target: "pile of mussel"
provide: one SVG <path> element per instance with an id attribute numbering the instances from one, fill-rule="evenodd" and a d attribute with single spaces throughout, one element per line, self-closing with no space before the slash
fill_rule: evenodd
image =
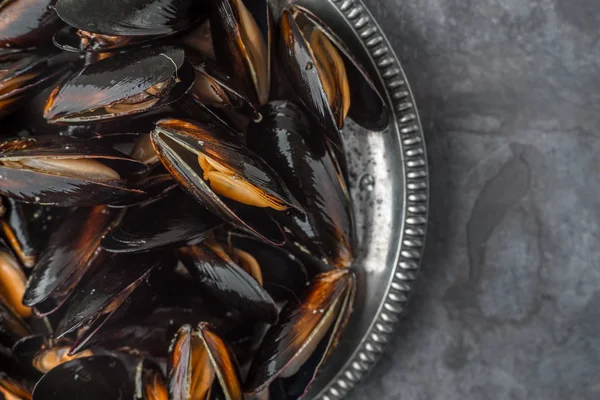
<path id="1" fill-rule="evenodd" d="M 184 400 L 189 399 L 295 399 L 303 396 L 336 345 L 352 311 L 356 286 L 355 269 L 356 243 L 342 130 L 347 118 L 371 130 L 383 130 L 388 123 L 388 108 L 376 86 L 339 36 L 311 11 L 296 4 L 278 8 L 263 0 L 0 0 L 0 381 L 1 398 L 13 400 L 108 399 Z"/>

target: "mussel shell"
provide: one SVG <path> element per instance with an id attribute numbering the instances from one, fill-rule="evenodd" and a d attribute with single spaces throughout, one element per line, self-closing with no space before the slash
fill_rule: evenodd
<path id="1" fill-rule="evenodd" d="M 255 119 L 260 118 L 256 108 L 256 104 L 248 100 L 242 89 L 238 87 L 238 83 L 229 75 L 222 71 L 216 63 L 209 59 L 194 54 L 185 57 L 192 65 L 197 74 L 200 74 L 208 78 L 213 86 L 217 86 L 219 91 L 223 92 L 223 103 L 217 106 L 236 109 L 237 111 L 246 115 L 250 118 Z M 189 93 L 192 97 L 197 98 L 193 90 Z"/>
<path id="2" fill-rule="evenodd" d="M 5 305 L 4 302 L 0 301 L 0 344 L 11 348 L 16 342 L 22 338 L 30 335 L 33 333 L 31 329 L 15 311 L 10 307 Z"/>
<path id="3" fill-rule="evenodd" d="M 5 0 L 0 2 L 0 47 L 23 48 L 27 48 L 41 46 L 49 43 L 51 35 L 61 24 L 60 20 L 54 11 L 53 6 L 56 0 Z"/>
<path id="4" fill-rule="evenodd" d="M 248 53 L 243 42 L 240 30 L 240 14 L 236 4 L 236 0 L 215 0 L 213 6 L 210 25 L 214 46 L 214 50 L 218 63 L 223 66 L 228 66 L 230 74 L 242 87 L 248 99 L 258 108 L 261 104 L 254 86 Z M 244 4 L 256 22 L 261 32 L 266 45 L 268 75 L 270 80 L 271 56 L 271 18 L 269 0 L 239 0 Z"/>
<path id="5" fill-rule="evenodd" d="M 113 253 L 128 253 L 143 252 L 168 247 L 175 247 L 189 243 L 196 243 L 206 238 L 214 229 L 222 224 L 221 220 L 202 207 L 192 198 L 177 188 L 155 201 L 131 208 L 126 211 L 125 215 L 117 227 L 110 231 L 102 241 L 103 248 Z"/>
<path id="6" fill-rule="evenodd" d="M 278 316 L 278 311 L 274 301 L 255 279 L 230 259 L 223 259 L 218 254 L 208 247 L 201 244 L 185 248 L 180 250 L 180 259 L 189 271 L 197 280 L 204 293 L 211 296 L 230 307 L 241 311 L 252 318 L 268 323 L 276 323 Z"/>
<path id="7" fill-rule="evenodd" d="M 51 370 L 40 379 L 34 388 L 33 397 L 37 400 L 49 400 L 80 399 L 96 400 L 119 399 L 133 399 L 135 392 L 134 385 L 123 362 L 118 358 L 106 355 L 101 355 L 77 359 L 64 363 Z"/>
<path id="8" fill-rule="evenodd" d="M 295 4 L 291 8 L 293 12 L 304 17 L 314 26 L 322 32 L 334 45 L 339 51 L 344 61 L 350 85 L 351 104 L 348 116 L 360 125 L 370 130 L 380 131 L 384 129 L 388 126 L 390 113 L 386 101 L 381 94 L 381 90 L 377 86 L 370 76 L 366 69 L 358 60 L 342 39 L 322 20 L 310 10 L 300 5 Z"/>
<path id="9" fill-rule="evenodd" d="M 18 200 L 32 203 L 63 206 L 90 206 L 109 203 L 114 199 L 144 194 L 138 190 L 125 188 L 123 181 L 98 181 L 49 173 L 28 169 L 17 169 L 6 166 L 0 166 L 0 193 Z M 7 161 L 18 161 L 28 158 L 48 157 L 58 159 L 90 158 L 98 160 L 108 165 L 117 171 L 122 177 L 142 172 L 146 169 L 145 165 L 117 151 L 103 145 L 99 139 L 83 140 L 60 136 L 41 136 L 34 138 L 21 139 L 0 143 L 0 162 Z"/>
<path id="10" fill-rule="evenodd" d="M 242 235 L 234 233 L 228 235 L 228 239 L 234 248 L 245 251 L 254 257 L 261 268 L 263 283 L 263 288 L 277 301 L 282 301 L 295 299 L 301 296 L 309 281 L 308 277 L 308 273 L 303 263 L 284 248 L 272 246 L 247 235 Z"/>
<path id="11" fill-rule="evenodd" d="M 54 229 L 61 221 L 64 215 L 63 209 L 61 208 L 33 205 L 16 201 L 16 200 L 9 198 L 2 199 L 6 205 L 7 210 L 0 224 L 5 238 L 17 257 L 25 267 L 30 268 L 35 265 L 40 254 L 47 242 Z"/>
<path id="12" fill-rule="evenodd" d="M 104 205 L 93 208 L 81 208 L 70 213 L 53 235 L 44 250 L 28 281 L 27 288 L 23 298 L 23 303 L 31 307 L 36 306 L 52 296 L 57 300 L 57 304 L 49 310 L 46 306 L 46 312 L 51 311 L 62 304 L 70 293 L 72 288 L 77 284 L 84 274 L 99 246 L 101 239 L 113 222 L 114 216 Z"/>
<path id="13" fill-rule="evenodd" d="M 56 6 L 56 11 L 62 20 L 75 28 L 94 33 L 115 36 L 159 36 L 171 34 L 189 27 L 201 21 L 205 14 L 207 5 L 205 1 L 188 0 L 135 0 L 114 2 L 114 0 L 59 0 Z"/>
<path id="14" fill-rule="evenodd" d="M 61 62 L 58 56 L 51 54 L 19 53 L 15 56 L 10 56 L 4 59 L 0 58 L 0 70 L 8 68 L 9 72 L 3 75 L 0 79 L 0 85 L 7 84 L 12 80 L 20 77 L 25 74 L 37 74 L 35 77 L 25 82 L 20 86 L 11 90 L 12 91 L 0 95 L 0 117 L 9 114 L 21 105 L 23 101 L 30 97 L 64 73 L 70 68 L 70 64 Z"/>
<path id="15" fill-rule="evenodd" d="M 289 302 L 282 312 L 278 323 L 270 328 L 256 354 L 251 366 L 246 384 L 246 392 L 257 393 L 265 389 L 288 368 L 295 369 L 300 368 L 296 375 L 302 382 L 298 396 L 302 395 L 314 378 L 320 367 L 336 343 L 352 308 L 355 288 L 355 277 L 348 269 L 337 269 L 316 276 L 299 302 Z M 313 352 L 306 358 L 307 354 L 301 355 L 306 349 Z"/>
<path id="16" fill-rule="evenodd" d="M 162 163 L 174 177 L 187 191 L 212 212 L 235 226 L 248 231 L 274 244 L 283 244 L 283 238 L 278 235 L 273 225 L 267 226 L 270 220 L 265 210 L 243 205 L 228 199 L 223 199 L 213 191 L 203 178 L 202 170 L 198 164 L 197 155 L 203 153 L 227 166 L 250 183 L 293 208 L 301 209 L 280 178 L 261 158 L 233 139 L 232 135 L 213 126 L 182 120 L 171 119 L 159 121 L 151 135 L 152 141 Z M 260 226 L 254 224 L 253 218 L 260 219 Z M 277 235 L 273 237 L 266 237 L 264 233 Z M 246 212 L 252 210 L 252 217 Z"/>
<path id="17" fill-rule="evenodd" d="M 330 106 L 316 68 L 316 63 L 311 50 L 291 12 L 284 9 L 281 19 L 280 26 L 282 40 L 279 44 L 279 53 L 282 66 L 287 75 L 296 95 L 324 128 L 324 133 L 338 150 L 343 149 L 343 143 L 340 131 Z"/>
<path id="18" fill-rule="evenodd" d="M 306 213 L 282 213 L 276 215 L 277 220 L 290 231 L 294 243 L 298 243 L 315 257 L 335 267 L 349 267 L 352 261 L 355 237 L 352 208 L 347 188 L 344 179 L 339 172 L 331 153 L 327 151 L 320 133 L 320 127 L 312 128 L 299 107 L 289 102 L 270 102 L 261 109 L 262 121 L 250 125 L 247 134 L 248 147 L 262 155 L 268 164 L 278 172 L 294 196 L 299 201 Z"/>
<path id="19" fill-rule="evenodd" d="M 73 331 L 100 314 L 120 295 L 126 292 L 135 290 L 154 268 L 160 267 L 167 262 L 164 256 L 160 256 L 156 254 L 134 255 L 118 255 L 107 255 L 107 260 L 98 268 L 88 272 L 80 282 L 69 299 L 64 305 L 66 312 L 56 329 L 56 337 L 61 337 L 68 333 Z"/>
<path id="20" fill-rule="evenodd" d="M 159 46 L 150 48 L 142 48 L 118 54 L 85 67 L 66 82 L 56 88 L 49 98 L 45 110 L 45 118 L 53 123 L 91 123 L 149 111 L 166 105 L 178 99 L 188 91 L 194 80 L 193 68 L 184 61 L 184 51 L 171 46 Z M 117 113 L 92 112 L 140 93 L 175 76 L 180 80 L 170 90 L 168 94 L 161 98 L 154 104 L 144 109 L 138 109 Z"/>
<path id="21" fill-rule="evenodd" d="M 242 400 L 243 396 L 239 369 L 234 354 L 221 338 L 214 332 L 214 328 L 209 323 L 201 322 L 194 331 L 190 325 L 183 325 L 179 330 L 171 343 L 168 369 L 169 391 L 169 400 L 187 400 L 192 395 L 190 385 L 193 368 L 204 367 L 212 370 L 223 392 L 224 397 L 228 400 Z M 202 366 L 196 366 L 192 364 L 192 342 L 194 337 L 201 339 L 203 347 L 208 354 L 208 365 Z"/>

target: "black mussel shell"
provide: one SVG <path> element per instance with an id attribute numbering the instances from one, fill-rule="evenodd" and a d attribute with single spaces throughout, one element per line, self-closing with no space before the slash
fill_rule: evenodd
<path id="1" fill-rule="evenodd" d="M 133 399 L 135 394 L 135 388 L 125 365 L 119 358 L 106 355 L 102 355 L 72 360 L 56 367 L 42 377 L 35 386 L 32 397 L 37 400 L 53 400 L 76 399 L 98 400 L 117 399 Z"/>
<path id="2" fill-rule="evenodd" d="M 126 253 L 143 252 L 168 247 L 173 247 L 200 242 L 206 238 L 216 228 L 222 224 L 221 220 L 202 207 L 192 198 L 177 188 L 155 201 L 128 209 L 118 226 L 109 232 L 102 241 L 102 247 L 111 252 L 120 253 Z"/>
<path id="3" fill-rule="evenodd" d="M 33 333 L 31 329 L 16 312 L 13 308 L 4 304 L 4 302 L 0 302 L 0 344 L 11 348 L 17 341 L 24 337 L 29 336 Z"/>
<path id="4" fill-rule="evenodd" d="M 123 304 L 146 278 L 154 268 L 162 267 L 168 262 L 164 255 L 150 254 L 138 255 L 140 254 L 130 255 L 108 254 L 105 261 L 97 268 L 87 273 L 80 282 L 64 306 L 65 314 L 56 329 L 56 337 L 61 337 L 85 324 L 90 325 L 99 319 L 105 320 Z"/>
<path id="5" fill-rule="evenodd" d="M 0 221 L 0 225 L 4 236 L 11 248 L 17 256 L 24 267 L 31 268 L 35 265 L 42 250 L 45 246 L 50 236 L 54 232 L 54 228 L 60 223 L 65 214 L 65 209 L 53 207 L 23 203 L 10 198 L 6 198 L 2 200 L 6 206 L 6 213 Z"/>
<path id="6" fill-rule="evenodd" d="M 274 244 L 283 244 L 283 239 L 277 225 L 273 223 L 265 210 L 235 202 L 217 195 L 203 178 L 203 172 L 198 163 L 198 154 L 206 155 L 231 169 L 237 175 L 267 195 L 288 207 L 300 209 L 297 202 L 289 192 L 277 174 L 257 155 L 235 140 L 230 133 L 202 123 L 176 119 L 160 120 L 151 135 L 152 141 L 162 163 L 180 184 L 205 207 L 228 222 Z"/>
<path id="7" fill-rule="evenodd" d="M 26 291 L 23 297 L 23 304 L 38 308 L 38 312 L 45 314 L 53 311 L 65 301 L 91 264 L 94 257 L 97 253 L 102 238 L 107 232 L 114 220 L 115 214 L 103 205 L 92 208 L 81 208 L 70 213 L 57 230 L 53 234 L 38 261 L 29 278 Z M 43 304 L 52 297 L 48 306 Z"/>
<path id="8" fill-rule="evenodd" d="M 268 101 L 271 82 L 271 16 L 268 0 L 215 0 L 213 6 L 210 24 L 216 58 L 220 65 L 228 69 L 235 81 L 242 85 L 248 99 L 258 107 Z M 255 25 L 245 23 L 251 19 L 255 20 Z M 247 26 L 252 26 L 257 29 L 249 30 Z M 250 14 L 251 18 L 244 17 Z"/>
<path id="9" fill-rule="evenodd" d="M 308 283 L 308 273 L 302 262 L 288 251 L 283 248 L 270 245 L 245 234 L 230 232 L 223 240 L 229 242 L 232 247 L 243 251 L 249 254 L 254 258 L 261 269 L 262 279 L 262 287 L 277 301 L 281 301 L 297 299 L 304 291 Z"/>
<path id="10" fill-rule="evenodd" d="M 53 123 L 92 123 L 146 112 L 166 105 L 178 99 L 188 91 L 193 83 L 194 75 L 192 67 L 184 61 L 184 51 L 171 46 L 160 46 L 149 48 L 141 48 L 118 54 L 86 66 L 66 82 L 58 86 L 50 96 L 46 105 L 44 115 L 47 120 Z M 160 92 L 154 94 L 147 93 L 154 88 Z M 142 100 L 134 100 L 141 96 Z M 155 88 L 160 84 L 160 89 Z"/>
<path id="11" fill-rule="evenodd" d="M 56 5 L 56 11 L 62 20 L 74 27 L 81 30 L 98 34 L 114 36 L 159 36 L 168 35 L 180 31 L 200 22 L 205 16 L 207 5 L 207 1 L 185 0 L 131 0 L 127 1 L 101 0 L 59 0 Z"/>
<path id="12" fill-rule="evenodd" d="M 54 80 L 67 71 L 70 65 L 65 58 L 58 56 L 53 53 L 44 52 L 42 53 L 18 53 L 4 57 L 0 57 L 0 117 L 8 114 L 14 111 L 25 101 Z"/>
<path id="13" fill-rule="evenodd" d="M 247 134 L 248 147 L 262 155 L 264 159 L 282 178 L 294 196 L 300 203 L 306 213 L 282 213 L 276 215 L 277 220 L 288 230 L 292 240 L 315 257 L 334 267 L 349 267 L 352 262 L 355 236 L 354 231 L 352 207 L 344 179 L 339 172 L 335 161 L 325 146 L 320 127 L 312 128 L 300 108 L 292 103 L 283 101 L 270 103 L 259 110 L 264 117 L 261 122 L 250 125 Z"/>
<path id="14" fill-rule="evenodd" d="M 222 71 L 214 61 L 195 54 L 186 57 L 194 68 L 196 77 L 194 85 L 189 94 L 197 101 L 208 106 L 227 108 L 232 108 L 241 113 L 253 119 L 258 119 L 259 116 L 254 103 L 246 99 L 246 96 L 231 76 Z"/>
<path id="15" fill-rule="evenodd" d="M 0 2 L 0 47 L 21 48 L 23 49 L 42 46 L 50 43 L 52 34 L 61 24 L 60 20 L 54 11 L 53 7 L 57 0 L 5 0 Z"/>
<path id="16" fill-rule="evenodd" d="M 169 400 L 184 400 L 192 398 L 203 398 L 212 390 L 222 390 L 223 397 L 228 400 L 243 400 L 243 395 L 239 369 L 234 354 L 224 341 L 216 334 L 213 327 L 209 323 L 201 322 L 194 331 L 190 325 L 183 325 L 179 330 L 171 343 L 168 367 L 168 374 Z M 218 383 L 221 388 L 214 388 L 214 383 Z"/>
<path id="17" fill-rule="evenodd" d="M 360 125 L 368 129 L 378 131 L 385 129 L 389 123 L 389 112 L 386 100 L 382 96 L 380 90 L 370 77 L 366 69 L 357 59 L 341 38 L 322 20 L 310 10 L 300 5 L 293 5 L 291 9 L 295 16 L 297 22 L 305 23 L 309 23 L 321 31 L 335 46 L 344 60 L 350 88 L 351 104 L 348 115 L 352 119 Z M 302 21 L 303 17 L 307 21 Z"/>
<path id="18" fill-rule="evenodd" d="M 162 197 L 169 193 L 169 192 L 178 188 L 178 184 L 173 179 L 170 174 L 165 173 L 163 174 L 151 175 L 131 182 L 130 184 L 131 188 L 139 190 L 145 193 L 133 198 L 126 198 L 121 201 L 112 202 L 109 206 L 111 208 L 126 208 L 146 204 Z"/>
<path id="19" fill-rule="evenodd" d="M 281 39 L 279 45 L 279 52 L 282 65 L 297 96 L 311 112 L 319 123 L 325 128 L 324 133 L 338 150 L 343 149 L 343 144 L 338 124 L 329 103 L 317 71 L 313 54 L 291 12 L 284 10 L 280 21 Z"/>
<path id="20" fill-rule="evenodd" d="M 24 202 L 60 206 L 90 206 L 109 203 L 120 198 L 138 196 L 144 192 L 126 187 L 123 178 L 146 171 L 145 165 L 105 145 L 99 139 L 77 139 L 61 136 L 39 136 L 34 138 L 21 139 L 0 143 L 0 193 Z M 120 179 L 99 180 L 84 174 L 79 175 L 65 171 L 60 173 L 42 170 L 43 167 L 31 168 L 23 168 L 23 162 L 32 163 L 48 160 L 56 161 L 63 160 L 89 160 L 103 164 L 110 168 L 119 175 Z"/>
<path id="21" fill-rule="evenodd" d="M 355 287 L 355 279 L 353 273 L 346 269 L 339 269 L 316 275 L 300 301 L 288 303 L 281 313 L 279 322 L 270 328 L 256 354 L 249 372 L 245 390 L 250 393 L 262 392 L 278 377 L 286 377 L 289 384 L 296 392 L 296 396 L 290 398 L 297 398 L 303 395 L 332 349 L 334 348 L 352 309 Z"/>
<path id="22" fill-rule="evenodd" d="M 180 258 L 192 276 L 194 276 L 204 293 L 235 309 L 239 310 L 253 319 L 270 323 L 276 322 L 278 317 L 278 311 L 273 299 L 253 277 L 233 261 L 229 255 L 225 253 L 221 245 L 212 242 L 211 246 L 203 244 L 180 249 Z"/>

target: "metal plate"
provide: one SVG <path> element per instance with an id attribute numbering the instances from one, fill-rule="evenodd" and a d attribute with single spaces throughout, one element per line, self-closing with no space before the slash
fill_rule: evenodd
<path id="1" fill-rule="evenodd" d="M 349 165 L 351 191 L 357 222 L 357 233 L 359 240 L 359 253 L 354 266 L 358 279 L 356 302 L 353 313 L 339 344 L 312 386 L 306 398 L 323 400 L 343 398 L 363 377 L 377 360 L 394 331 L 414 283 L 421 259 L 426 231 L 428 204 L 428 173 L 424 137 L 413 97 L 400 64 L 384 34 L 360 0 L 297 0 L 292 2 L 308 7 L 340 35 L 367 69 L 386 97 L 392 111 L 390 127 L 385 132 L 369 132 L 348 121 L 344 129 L 344 137 Z M 274 2 L 277 9 L 289 2 L 280 0 Z"/>

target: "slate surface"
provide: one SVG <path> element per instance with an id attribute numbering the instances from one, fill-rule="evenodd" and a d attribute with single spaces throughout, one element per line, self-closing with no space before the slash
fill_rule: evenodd
<path id="1" fill-rule="evenodd" d="M 407 314 L 381 362 L 350 398 L 379 400 L 592 399 L 600 399 L 600 260 L 599 197 L 600 57 L 600 5 L 597 0 L 365 0 L 400 56 L 416 96 L 428 140 L 431 180 L 431 222 L 422 275 Z"/>

